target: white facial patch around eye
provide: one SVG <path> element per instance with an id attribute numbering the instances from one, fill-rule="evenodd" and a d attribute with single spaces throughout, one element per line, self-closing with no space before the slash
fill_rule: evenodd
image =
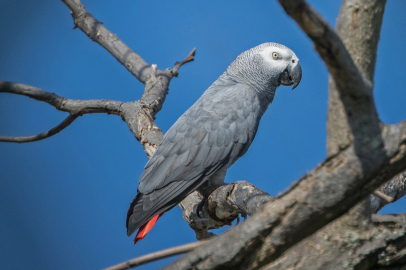
<path id="1" fill-rule="evenodd" d="M 275 47 L 267 47 L 260 52 L 260 54 L 263 58 L 265 61 L 270 63 L 274 66 L 284 65 L 284 62 L 286 61 L 283 61 L 285 53 L 284 52 L 281 48 Z M 278 54 L 278 58 L 275 59 L 273 56 L 274 52 Z"/>

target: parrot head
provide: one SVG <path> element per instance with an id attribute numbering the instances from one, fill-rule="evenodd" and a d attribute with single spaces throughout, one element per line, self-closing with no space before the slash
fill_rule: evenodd
<path id="1" fill-rule="evenodd" d="M 243 82 L 244 82 L 252 86 L 256 91 L 260 92 L 269 91 L 273 92 L 279 85 L 289 86 L 293 85 L 293 89 L 297 87 L 301 81 L 302 73 L 301 67 L 299 63 L 299 59 L 293 51 L 284 45 L 276 43 L 264 43 L 244 52 L 237 57 L 235 61 L 231 64 L 226 72 L 233 77 L 238 78 L 243 78 Z"/>
<path id="2" fill-rule="evenodd" d="M 264 60 L 264 65 L 273 72 L 275 72 L 279 75 L 277 80 L 279 85 L 289 86 L 293 85 L 293 89 L 297 87 L 301 81 L 302 73 L 301 67 L 299 63 L 299 59 L 292 50 L 283 45 L 275 43 L 271 43 L 263 49 L 259 53 Z"/>

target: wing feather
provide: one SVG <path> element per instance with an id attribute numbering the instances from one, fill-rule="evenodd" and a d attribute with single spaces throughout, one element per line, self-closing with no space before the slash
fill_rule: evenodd
<path id="1" fill-rule="evenodd" d="M 220 85 L 213 84 L 193 106 L 181 116 L 165 135 L 155 153 L 145 167 L 145 170 L 140 179 L 138 189 L 140 194 L 133 208 L 133 214 L 129 217 L 128 232 L 133 232 L 154 216 L 171 208 L 181 201 L 185 196 L 203 183 L 214 173 L 222 167 L 228 167 L 238 159 L 251 143 L 255 135 L 259 120 L 259 103 L 258 99 L 249 87 L 242 84 Z"/>

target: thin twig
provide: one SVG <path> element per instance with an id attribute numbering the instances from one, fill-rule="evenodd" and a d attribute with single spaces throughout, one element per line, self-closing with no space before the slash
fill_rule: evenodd
<path id="1" fill-rule="evenodd" d="M 389 202 L 376 194 L 370 196 L 371 198 L 371 213 L 377 213 L 381 209 L 388 204 L 399 200 L 406 195 L 406 170 L 394 177 L 389 181 L 380 187 L 378 191 L 393 199 Z"/>
<path id="2" fill-rule="evenodd" d="M 177 77 L 178 75 L 178 71 L 181 66 L 187 63 L 194 61 L 194 57 L 196 53 L 196 48 L 194 48 L 185 59 L 180 62 L 177 61 L 175 64 L 174 68 L 172 69 L 172 73 L 174 77 Z"/>
<path id="3" fill-rule="evenodd" d="M 387 202 L 388 203 L 390 203 L 394 201 L 394 198 L 385 194 L 382 192 L 378 190 L 375 190 L 373 193 L 374 195 Z"/>
<path id="4" fill-rule="evenodd" d="M 71 114 L 68 117 L 63 120 L 60 124 L 53 128 L 49 130 L 39 134 L 28 136 L 17 137 L 9 136 L 11 137 L 5 136 L 0 136 L 0 142 L 10 142 L 21 143 L 37 141 L 45 139 L 54 135 L 58 133 L 65 128 L 71 124 L 79 115 L 75 115 Z"/>
<path id="5" fill-rule="evenodd" d="M 163 259 L 169 257 L 185 253 L 191 251 L 207 242 L 208 241 L 200 241 L 179 246 L 152 253 L 136 258 L 130 260 L 105 269 L 103 270 L 117 270 L 128 269 L 136 267 L 144 264 Z"/>

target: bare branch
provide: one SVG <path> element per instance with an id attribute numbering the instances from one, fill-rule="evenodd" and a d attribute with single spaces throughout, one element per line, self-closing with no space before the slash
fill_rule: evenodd
<path id="1" fill-rule="evenodd" d="M 333 155 L 341 148 L 343 148 L 357 140 L 359 143 L 359 149 L 363 148 L 361 141 L 372 142 L 379 132 L 379 119 L 374 102 L 374 98 L 372 94 L 372 87 L 369 97 L 360 98 L 344 93 L 342 87 L 332 73 L 329 80 L 329 93 L 327 127 L 327 147 L 328 155 Z M 337 20 L 337 31 L 341 38 L 359 71 L 370 81 L 373 82 L 377 51 L 380 33 L 386 0 L 343 0 Z"/>
<path id="2" fill-rule="evenodd" d="M 372 84 L 363 76 L 354 63 L 342 40 L 321 15 L 314 10 L 305 0 L 278 0 L 288 15 L 292 17 L 306 34 L 311 38 L 317 51 L 326 64 L 329 71 L 342 91 L 347 94 L 361 97 L 370 95 Z"/>
<path id="3" fill-rule="evenodd" d="M 387 179 L 406 169 L 406 121 L 396 125 L 384 126 L 381 135 L 385 147 L 384 151 L 381 144 L 369 148 L 369 156 L 358 156 L 355 145 L 342 150 L 336 155 L 327 159 L 310 173 L 304 176 L 292 190 L 273 202 L 266 204 L 262 210 L 246 221 L 227 232 L 211 240 L 208 244 L 198 248 L 164 269 L 191 269 L 191 265 L 196 269 L 258 269 L 274 261 L 284 252 L 294 245 L 345 213 L 356 204 L 367 197 Z"/>
<path id="4" fill-rule="evenodd" d="M 183 64 L 194 61 L 195 49 L 181 62 L 177 62 L 173 70 L 157 70 L 156 65 L 153 68 L 136 53 L 132 50 L 114 34 L 109 31 L 106 27 L 88 12 L 79 0 L 62 0 L 68 7 L 71 11 L 75 26 L 82 30 L 88 37 L 99 44 L 109 52 L 137 78 L 141 82 L 145 85 L 145 90 L 143 95 L 139 101 L 139 105 L 126 103 L 124 107 L 128 108 L 120 114 L 136 138 L 141 142 L 148 157 L 151 157 L 163 136 L 162 131 L 158 128 L 154 122 L 155 116 L 161 109 L 166 97 L 171 79 L 178 75 L 178 70 Z M 135 113 L 127 109 L 130 107 L 137 107 Z"/>
<path id="5" fill-rule="evenodd" d="M 110 100 L 80 100 L 68 99 L 35 87 L 17 83 L 10 82 L 0 81 L 0 93 L 2 92 L 16 94 L 25 96 L 41 101 L 45 102 L 53 106 L 58 110 L 68 112 L 72 115 L 80 116 L 84 114 L 95 113 L 103 113 L 119 115 L 121 114 L 120 110 L 123 102 L 114 101 Z"/>
<path id="6" fill-rule="evenodd" d="M 35 87 L 17 83 L 0 81 L 0 92 L 5 92 L 15 94 L 23 95 L 37 100 L 46 102 L 59 110 L 68 112 L 72 115 L 80 116 L 89 113 L 103 113 L 120 115 L 128 125 L 135 138 L 141 142 L 148 157 L 151 157 L 163 136 L 162 131 L 158 128 L 154 122 L 155 116 L 161 109 L 167 95 L 169 84 L 173 76 L 173 70 L 155 71 L 146 82 L 145 91 L 139 102 L 123 102 L 107 100 L 78 100 L 68 99 Z M 194 60 L 195 48 L 183 61 L 182 65 Z M 175 64 L 176 68 L 176 74 L 180 66 Z M 11 138 L 3 138 L 8 140 Z M 60 128 L 61 126 L 55 127 Z"/>
<path id="7" fill-rule="evenodd" d="M 388 203 L 392 203 L 394 200 L 394 198 L 385 194 L 378 190 L 375 190 L 373 193 L 375 196 L 387 202 Z"/>
<path id="8" fill-rule="evenodd" d="M 261 269 L 268 270 L 272 270 L 287 269 L 291 270 L 310 269 L 334 270 L 339 269 L 375 269 L 385 270 L 403 269 L 395 267 L 402 265 L 406 262 L 406 214 L 400 214 L 398 215 L 373 215 L 372 220 L 367 223 L 362 223 L 357 220 L 347 219 L 343 217 L 335 221 L 304 240 L 290 249 L 275 261 Z"/>
<path id="9" fill-rule="evenodd" d="M 63 98 L 57 95 L 35 87 L 26 85 L 24 84 L 4 81 L 0 81 L 0 92 L 16 94 L 26 96 L 32 98 L 36 100 L 45 102 L 53 106 L 59 110 L 61 104 L 63 100 Z"/>
<path id="10" fill-rule="evenodd" d="M 179 246 L 156 252 L 149 254 L 136 258 L 130 260 L 108 268 L 103 270 L 120 270 L 134 268 L 141 265 L 155 261 L 181 254 L 186 253 L 206 243 L 206 241 L 200 241 Z"/>
<path id="11" fill-rule="evenodd" d="M 174 68 L 172 70 L 173 76 L 176 77 L 178 76 L 178 71 L 181 66 L 187 63 L 194 61 L 194 57 L 196 53 L 196 48 L 194 48 L 185 59 L 180 62 L 176 62 Z"/>
<path id="12" fill-rule="evenodd" d="M 0 136 L 0 142 L 11 142 L 20 143 L 31 142 L 45 139 L 54 135 L 58 133 L 65 128 L 71 124 L 79 115 L 74 115 L 70 114 L 67 118 L 62 121 L 59 125 L 47 131 L 36 135 L 20 137 L 14 137 Z"/>
<path id="13" fill-rule="evenodd" d="M 88 12 L 79 0 L 62 0 L 62 2 L 66 4 L 71 11 L 75 26 L 82 30 L 89 38 L 96 42 L 104 48 L 110 53 L 123 65 L 141 82 L 145 84 L 148 79 L 152 74 L 152 70 L 149 64 L 144 59 L 131 49 L 114 34 L 111 32 L 100 22 Z"/>
<path id="14" fill-rule="evenodd" d="M 68 125 L 80 115 L 93 113 L 103 113 L 119 115 L 128 125 L 135 138 L 141 142 L 150 156 L 156 148 L 149 149 L 151 146 L 156 147 L 162 137 L 162 132 L 157 127 L 151 118 L 142 108 L 138 102 L 123 102 L 108 100 L 78 100 L 68 99 L 35 87 L 17 83 L 7 82 L 0 81 L 0 92 L 5 92 L 15 94 L 23 95 L 37 100 L 46 102 L 61 111 L 69 112 L 70 116 L 58 126 L 51 130 L 37 135 L 20 138 L 3 137 L 4 140 L 17 142 L 22 142 L 21 140 L 31 141 L 46 138 L 60 131 Z"/>
<path id="15" fill-rule="evenodd" d="M 237 182 L 222 186 L 218 188 L 210 194 L 202 211 L 199 216 L 196 214 L 197 206 L 203 199 L 202 195 L 196 191 L 183 200 L 179 205 L 183 212 L 183 218 L 195 232 L 197 240 L 204 240 L 215 235 L 207 231 L 229 225 L 241 215 L 245 217 L 248 215 L 252 215 L 260 210 L 265 203 L 272 201 L 276 199 L 267 193 L 251 184 L 245 181 L 237 181 Z"/>

